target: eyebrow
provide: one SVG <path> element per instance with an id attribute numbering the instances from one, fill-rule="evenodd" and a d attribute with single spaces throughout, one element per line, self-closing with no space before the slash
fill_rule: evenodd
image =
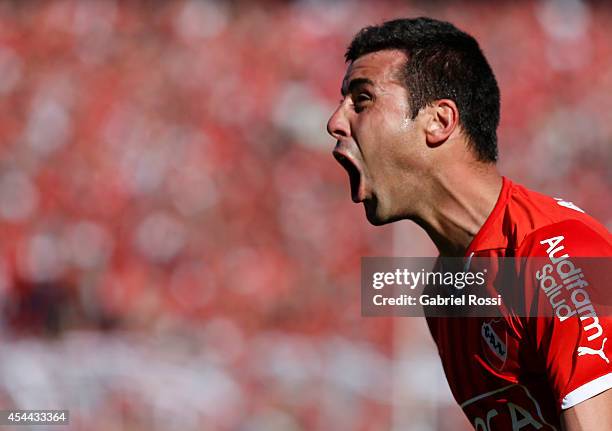
<path id="1" fill-rule="evenodd" d="M 341 96 L 345 96 L 349 93 L 353 91 L 358 87 L 362 85 L 368 84 L 373 86 L 374 85 L 373 81 L 367 78 L 353 78 L 349 83 L 346 89 L 344 85 L 343 85 L 341 89 Z"/>

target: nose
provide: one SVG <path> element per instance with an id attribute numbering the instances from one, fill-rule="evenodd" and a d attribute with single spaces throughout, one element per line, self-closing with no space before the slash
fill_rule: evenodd
<path id="1" fill-rule="evenodd" d="M 348 120 L 344 114 L 344 110 L 343 108 L 344 104 L 340 104 L 334 112 L 329 119 L 327 123 L 327 132 L 338 141 L 342 137 L 346 137 L 350 136 L 350 126 Z"/>

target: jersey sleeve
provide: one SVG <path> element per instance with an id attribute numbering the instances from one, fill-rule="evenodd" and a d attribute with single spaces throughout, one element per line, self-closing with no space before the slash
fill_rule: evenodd
<path id="1" fill-rule="evenodd" d="M 534 359 L 544 370 L 559 410 L 567 409 L 612 388 L 612 321 L 611 317 L 612 277 L 612 242 L 609 232 L 591 227 L 580 221 L 569 220 L 539 229 L 529 236 L 518 251 L 524 260 L 524 277 L 529 304 L 526 329 L 535 355 Z"/>

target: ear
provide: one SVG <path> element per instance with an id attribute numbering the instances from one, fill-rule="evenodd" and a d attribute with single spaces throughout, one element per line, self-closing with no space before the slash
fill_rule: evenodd
<path id="1" fill-rule="evenodd" d="M 430 115 L 427 121 L 425 128 L 427 144 L 431 146 L 438 146 L 446 141 L 458 125 L 459 115 L 457 107 L 454 101 L 449 99 L 441 99 L 433 102 L 428 108 Z"/>

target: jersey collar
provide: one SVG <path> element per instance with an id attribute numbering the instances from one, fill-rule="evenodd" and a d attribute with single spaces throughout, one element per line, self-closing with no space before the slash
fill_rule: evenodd
<path id="1" fill-rule="evenodd" d="M 502 187 L 495 205 L 493 209 L 478 232 L 471 241 L 466 251 L 465 256 L 469 256 L 479 249 L 486 248 L 494 248 L 495 244 L 489 247 L 490 244 L 501 236 L 503 237 L 501 216 L 505 209 L 509 198 L 513 183 L 507 178 L 502 176 Z"/>

